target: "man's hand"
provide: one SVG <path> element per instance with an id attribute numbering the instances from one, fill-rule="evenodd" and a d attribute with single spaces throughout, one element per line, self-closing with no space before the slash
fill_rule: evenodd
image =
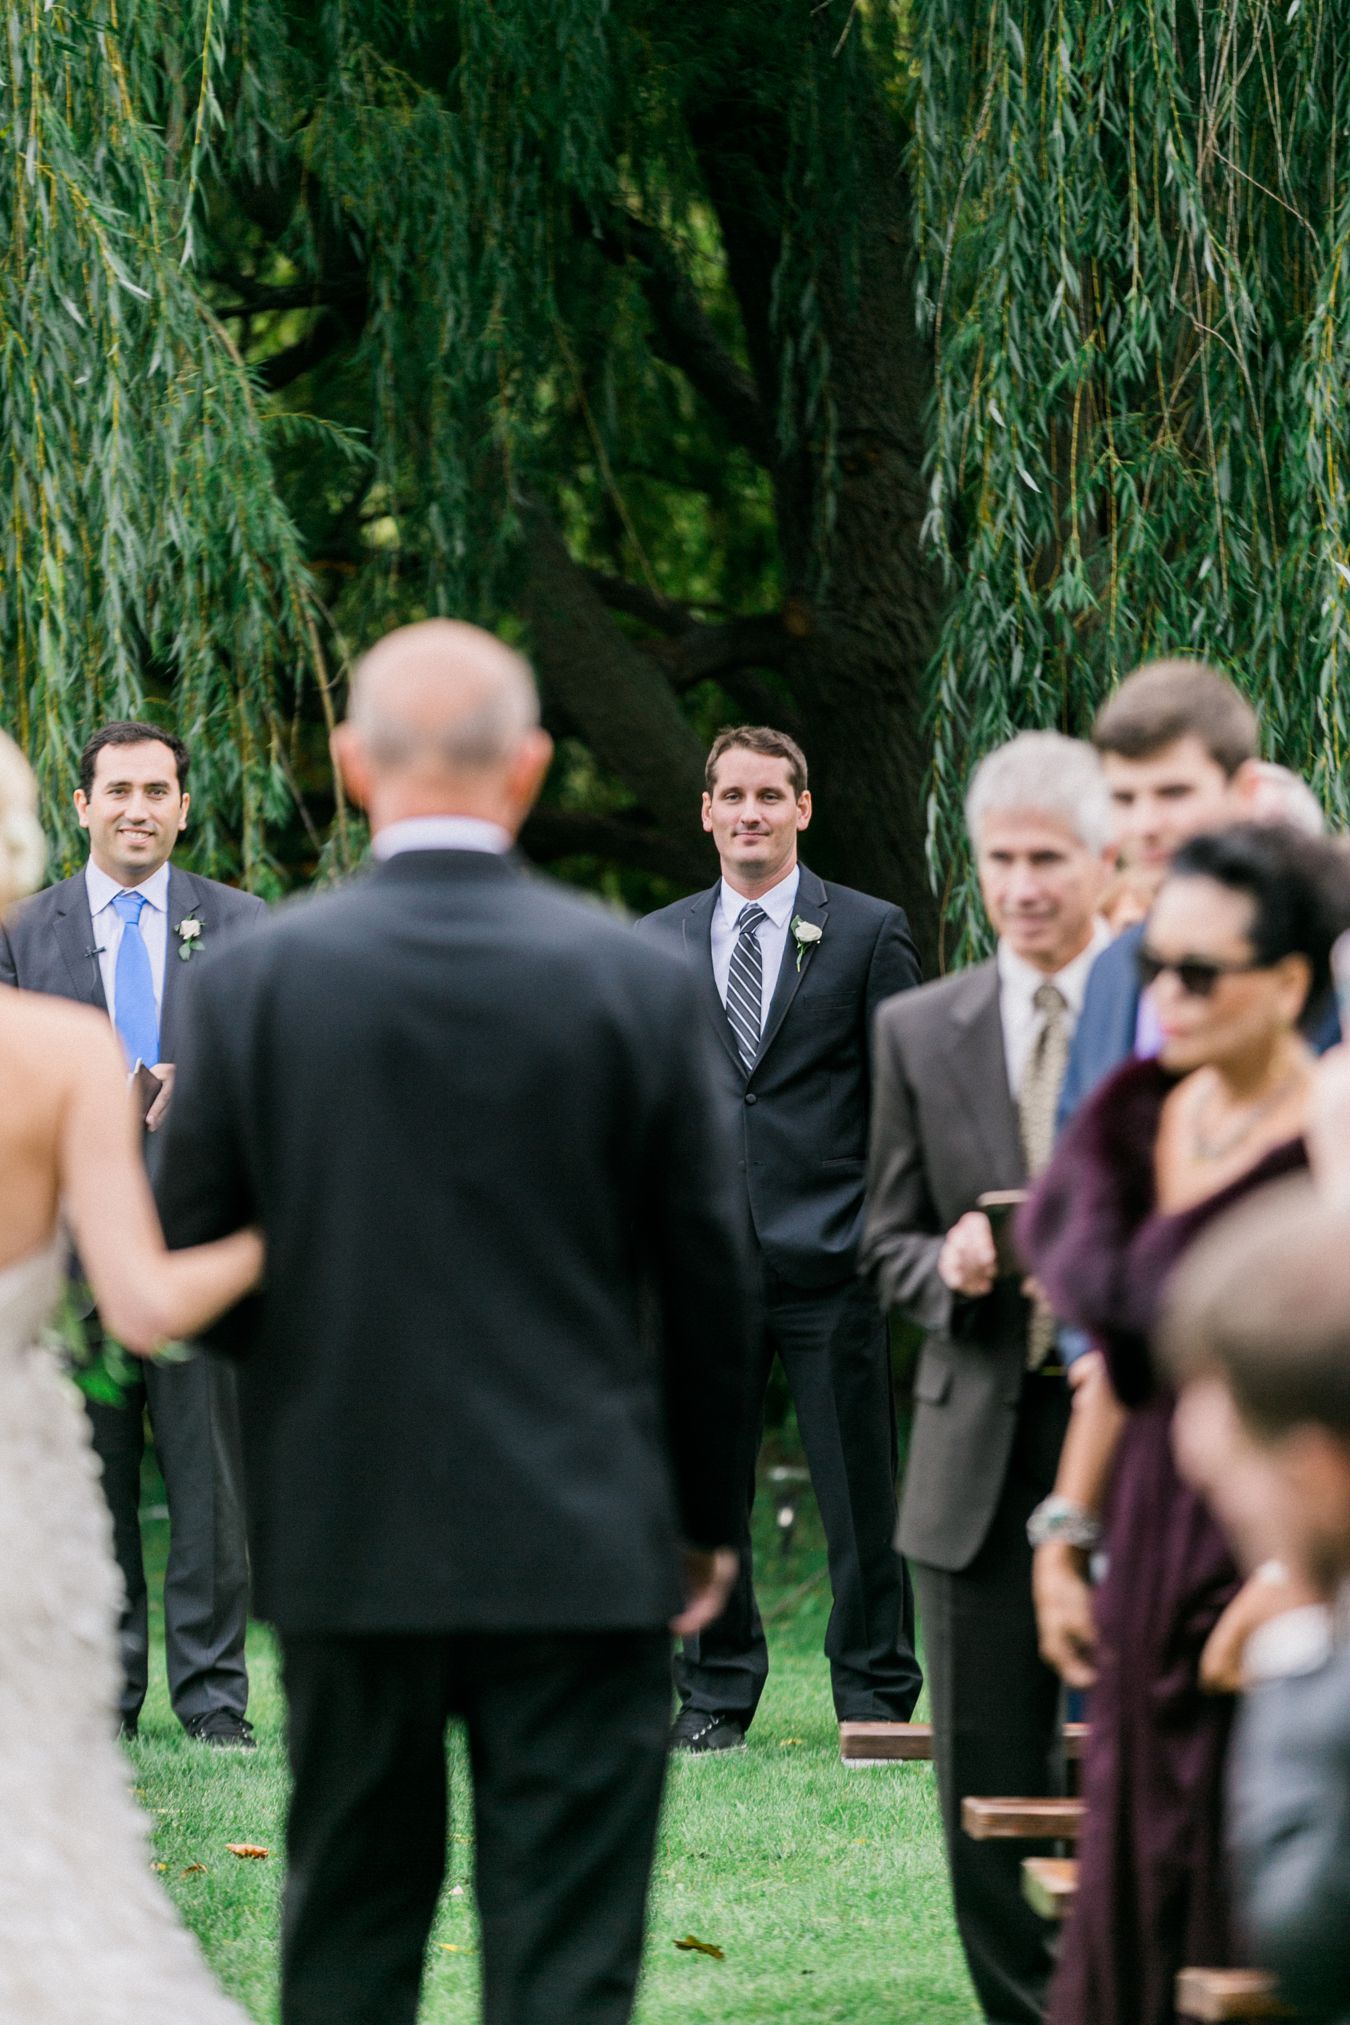
<path id="1" fill-rule="evenodd" d="M 1201 1687 L 1211 1694 L 1238 1694 L 1244 1686 L 1244 1655 L 1249 1639 L 1263 1624 L 1294 1609 L 1323 1600 L 1307 1581 L 1287 1575 L 1269 1573 L 1264 1569 L 1249 1577 L 1218 1619 L 1202 1651 L 1199 1670 Z"/>
<path id="2" fill-rule="evenodd" d="M 171 1097 L 176 1067 L 172 1063 L 161 1062 L 152 1066 L 151 1072 L 161 1081 L 162 1086 L 145 1118 L 146 1129 L 152 1132 L 157 1130 L 165 1117 Z"/>
<path id="3" fill-rule="evenodd" d="M 1089 1688 L 1097 1679 L 1093 1662 L 1096 1640 L 1091 1587 L 1086 1579 L 1084 1553 L 1059 1541 L 1049 1541 L 1036 1549 L 1033 1558 L 1033 1592 L 1041 1656 L 1071 1688 Z"/>
<path id="4" fill-rule="evenodd" d="M 686 1600 L 684 1608 L 671 1622 L 671 1630 L 677 1636 L 690 1637 L 705 1629 L 722 1614 L 739 1570 L 739 1556 L 737 1550 L 725 1547 L 709 1550 L 685 1548 L 683 1577 Z"/>
<path id="5" fill-rule="evenodd" d="M 937 1260 L 937 1271 L 944 1284 L 955 1294 L 969 1298 L 977 1298 L 989 1293 L 994 1285 L 997 1273 L 996 1247 L 989 1219 L 982 1211 L 970 1211 L 947 1233 Z"/>

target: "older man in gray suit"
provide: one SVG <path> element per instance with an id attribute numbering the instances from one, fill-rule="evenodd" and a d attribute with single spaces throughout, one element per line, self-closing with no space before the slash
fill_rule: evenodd
<path id="1" fill-rule="evenodd" d="M 1089 970 L 1107 936 L 1094 915 L 1103 880 L 1110 809 L 1097 758 L 1087 746 L 1052 733 L 1028 733 L 986 758 L 973 779 L 966 810 L 985 906 L 999 942 L 995 959 L 882 1004 L 874 1027 L 874 1100 L 862 1264 L 882 1302 L 928 1332 L 915 1377 L 916 1406 L 898 1540 L 914 1571 L 932 1700 L 936 1765 L 959 1930 L 981 2007 L 997 2025 L 1038 2025 L 1051 1963 L 1045 1930 L 1020 1896 L 1020 1849 L 963 1838 L 959 1819 L 964 1795 L 1053 1792 L 1057 1757 L 1058 1680 L 1038 1655 L 1027 1522 L 1051 1489 L 1070 1404 L 1051 1317 L 1028 1300 L 1006 1242 L 979 1201 L 989 1193 L 1019 1190 L 1050 1158 L 1056 1100 Z"/>
<path id="2" fill-rule="evenodd" d="M 24 903 L 0 929 L 0 983 L 73 1000 L 108 1012 L 123 1042 L 130 1070 L 139 1062 L 154 1078 L 142 1085 L 148 1131 L 155 1136 L 169 1104 L 188 982 L 201 952 L 264 913 L 262 900 L 171 865 L 171 854 L 188 821 L 188 752 L 176 735 L 147 722 L 115 720 L 93 734 L 82 753 L 74 804 L 91 846 L 87 866 Z M 170 1549 L 165 1584 L 165 1644 L 172 1709 L 195 1740 L 220 1748 L 251 1748 L 244 1649 L 248 1585 L 233 1374 L 200 1359 L 187 1363 L 143 1366 L 121 1404 L 88 1403 L 127 1598 L 119 1636 L 124 1671 L 119 1712 L 123 1734 L 135 1735 L 148 1682 L 148 1599 L 138 1520 L 145 1411 L 147 1406 L 170 1509 Z M 153 1173 L 158 1139 L 146 1141 Z"/>

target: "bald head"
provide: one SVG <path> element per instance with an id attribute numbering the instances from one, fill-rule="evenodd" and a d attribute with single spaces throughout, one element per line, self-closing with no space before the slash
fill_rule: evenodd
<path id="1" fill-rule="evenodd" d="M 437 618 L 397 629 L 378 642 L 357 665 L 352 684 L 348 718 L 361 734 L 370 762 L 381 768 L 468 774 L 503 765 L 538 721 L 538 701 L 530 670 L 522 658 L 489 633 L 463 622 Z"/>
<path id="2" fill-rule="evenodd" d="M 471 814 L 517 829 L 536 794 L 552 748 L 539 726 L 538 696 L 525 659 L 487 632 L 460 621 L 433 619 L 394 630 L 361 659 L 353 674 L 347 720 L 334 734 L 334 755 L 352 796 L 368 810 L 374 830 L 409 816 Z"/>

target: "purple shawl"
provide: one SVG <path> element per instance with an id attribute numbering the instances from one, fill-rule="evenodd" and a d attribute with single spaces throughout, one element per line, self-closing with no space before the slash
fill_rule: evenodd
<path id="1" fill-rule="evenodd" d="M 1158 1388 L 1147 1345 L 1170 1271 L 1196 1234 L 1213 1219 L 1255 1189 L 1306 1167 L 1306 1150 L 1301 1139 L 1271 1149 L 1252 1169 L 1212 1196 L 1178 1214 L 1159 1211 L 1156 1198 L 1155 1155 L 1162 1104 L 1179 1079 L 1152 1060 L 1129 1062 L 1102 1084 L 1068 1125 L 1052 1160 L 1020 1214 L 1017 1231 L 1018 1248 L 1062 1321 L 1088 1332 L 1105 1354 L 1117 1395 L 1126 1406 L 1141 1406 Z"/>

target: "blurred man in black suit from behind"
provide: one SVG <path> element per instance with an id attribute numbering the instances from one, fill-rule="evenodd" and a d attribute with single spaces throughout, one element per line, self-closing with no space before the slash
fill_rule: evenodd
<path id="1" fill-rule="evenodd" d="M 284 2025 L 412 2025 L 447 1851 L 446 1721 L 464 1720 L 472 1775 L 485 2014 L 496 2025 L 623 2025 L 631 2013 L 663 1779 L 670 1700 L 670 1627 L 696 1631 L 720 1606 L 734 1571 L 746 1419 L 750 1286 L 738 1240 L 733 1161 L 718 1132 L 694 987 L 684 972 L 598 910 L 529 875 L 510 850 L 551 754 L 526 664 L 477 628 L 437 620 L 397 631 L 365 657 L 333 749 L 347 787 L 371 817 L 373 875 L 286 910 L 223 965 L 204 960 L 168 1132 L 163 1208 L 171 1243 L 256 1220 L 269 1249 L 264 1291 L 217 1334 L 239 1363 L 256 1607 L 280 1632 L 293 1779 L 282 1956 Z"/>

